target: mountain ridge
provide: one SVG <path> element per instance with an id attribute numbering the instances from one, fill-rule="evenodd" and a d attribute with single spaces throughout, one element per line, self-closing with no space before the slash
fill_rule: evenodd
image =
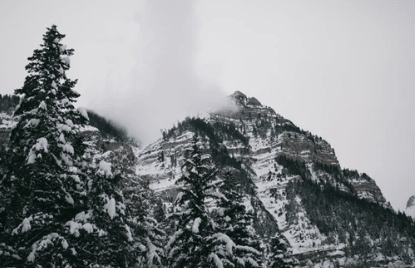
<path id="1" fill-rule="evenodd" d="M 162 199 L 165 207 L 170 208 L 177 192 L 177 186 L 175 182 L 181 174 L 180 168 L 190 147 L 192 136 L 198 135 L 203 145 L 202 152 L 211 155 L 213 161 L 220 170 L 232 170 L 239 177 L 244 195 L 243 204 L 255 214 L 253 226 L 266 244 L 267 239 L 279 231 L 289 240 L 293 254 L 300 260 L 317 263 L 329 260 L 334 265 L 348 261 L 353 262 L 352 253 L 363 249 L 372 238 L 365 240 L 363 230 L 366 223 L 352 227 L 345 226 L 338 233 L 332 226 L 339 223 L 344 216 L 335 217 L 338 223 L 329 220 L 327 224 L 321 221 L 321 214 L 335 213 L 335 207 L 344 202 L 351 205 L 358 215 L 364 215 L 360 208 L 365 207 L 378 213 L 385 213 L 391 217 L 396 214 L 381 192 L 375 181 L 366 174 L 354 170 L 342 169 L 333 149 L 329 143 L 323 139 L 299 128 L 291 121 L 279 115 L 271 108 L 262 104 L 255 97 L 248 97 L 238 90 L 228 97 L 232 105 L 210 113 L 202 118 L 187 118 L 169 130 L 163 131 L 163 137 L 141 150 L 137 156 L 136 174 L 148 182 L 149 187 Z M 303 185 L 319 185 L 315 193 L 325 200 L 330 200 L 332 192 L 338 197 L 327 212 L 318 212 L 320 216 L 315 215 L 311 207 L 302 202 L 306 199 L 319 200 L 311 196 L 301 196 Z M 386 255 L 378 258 L 378 263 L 390 261 Z M 383 225 L 377 225 L 378 230 L 388 228 Z M 353 235 L 353 230 L 363 232 L 359 235 Z M 369 212 L 367 218 L 376 217 Z M 308 258 L 311 253 L 314 257 Z"/>

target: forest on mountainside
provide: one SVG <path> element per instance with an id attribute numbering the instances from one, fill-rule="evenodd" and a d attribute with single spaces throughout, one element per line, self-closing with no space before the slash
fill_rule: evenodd
<path id="1" fill-rule="evenodd" d="M 172 213 L 166 218 L 161 215 L 157 217 L 163 221 L 160 225 L 147 199 L 148 190 L 134 174 L 131 180 L 113 167 L 106 159 L 105 154 L 91 142 L 89 136 L 82 135 L 83 127 L 95 122 L 96 126 L 110 137 L 126 139 L 126 132 L 99 115 L 74 106 L 74 102 L 80 95 L 73 89 L 78 81 L 67 78 L 66 72 L 70 67 L 69 57 L 75 53 L 60 42 L 66 36 L 58 32 L 56 24 L 51 26 L 43 36 L 41 48 L 35 50 L 26 67 L 28 74 L 22 87 L 15 90 L 15 94 L 21 96 L 20 103 L 13 112 L 18 124 L 12 129 L 5 154 L 0 163 L 0 239 L 0 264 L 6 267 L 158 267 L 184 268 L 203 267 L 259 267 L 263 264 L 270 267 L 292 267 L 293 260 L 288 254 L 286 241 L 278 235 L 272 238 L 272 244 L 265 248 L 251 228 L 252 216 L 240 202 L 231 173 L 221 182 L 217 180 L 218 167 L 240 165 L 218 141 L 226 135 L 234 136 L 246 143 L 247 139 L 231 126 L 217 125 L 218 133 L 209 125 L 195 119 L 188 124 L 204 130 L 196 136 L 181 168 L 182 175 L 177 182 L 179 190 Z M 202 154 L 200 143 L 206 142 L 206 137 L 212 138 L 212 162 Z M 207 205 L 213 199 L 218 206 L 214 212 Z M 128 181 L 136 186 L 123 188 Z M 17 97 L 4 97 L 15 102 Z"/>
<path id="2" fill-rule="evenodd" d="M 8 114 L 12 114 L 15 108 L 19 103 L 19 97 L 15 95 L 7 95 L 9 94 L 1 95 L 0 93 L 0 112 L 3 112 Z"/>

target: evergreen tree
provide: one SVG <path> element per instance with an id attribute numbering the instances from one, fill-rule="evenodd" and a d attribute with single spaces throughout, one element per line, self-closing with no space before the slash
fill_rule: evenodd
<path id="1" fill-rule="evenodd" d="M 230 171 L 226 171 L 224 175 L 223 183 L 220 187 L 220 190 L 225 197 L 218 202 L 218 210 L 217 229 L 228 236 L 232 240 L 235 245 L 232 254 L 232 259 L 233 267 L 260 267 L 261 263 L 261 251 L 259 239 L 252 228 L 250 229 L 252 222 L 253 215 L 251 213 L 247 212 L 245 207 L 242 203 L 243 196 L 241 192 L 241 187 Z"/>
<path id="2" fill-rule="evenodd" d="M 79 144 L 75 135 L 79 127 L 87 122 L 86 112 L 74 108 L 73 103 L 79 94 L 71 89 L 76 85 L 76 80 L 71 80 L 66 77 L 65 71 L 69 69 L 69 58 L 73 53 L 73 49 L 68 49 L 59 42 L 65 37 L 57 31 L 56 26 L 52 26 L 43 37 L 44 42 L 41 49 L 36 49 L 32 57 L 27 59 L 31 62 L 25 67 L 29 74 L 26 79 L 22 88 L 15 90 L 15 94 L 21 94 L 20 104 L 16 107 L 15 114 L 18 120 L 17 126 L 12 130 L 5 165 L 6 173 L 1 182 L 2 191 L 5 201 L 6 220 L 3 234 L 15 249 L 19 249 L 22 265 L 28 267 L 43 263 L 47 258 L 49 263 L 58 265 L 64 263 L 71 255 L 64 234 L 64 223 L 86 206 L 86 201 L 83 182 L 77 173 L 76 162 L 82 162 L 83 146 L 74 149 L 74 144 Z"/>
<path id="3" fill-rule="evenodd" d="M 268 247 L 269 255 L 268 257 L 269 261 L 268 267 L 271 268 L 291 268 L 296 264 L 296 260 L 291 257 L 288 250 L 288 242 L 284 236 L 278 233 L 273 237 L 272 236 L 270 243 Z"/>
<path id="4" fill-rule="evenodd" d="M 218 199 L 225 197 L 216 191 L 216 187 L 213 181 L 217 172 L 217 170 L 207 163 L 208 159 L 202 157 L 199 147 L 196 135 L 193 141 L 192 150 L 190 158 L 186 160 L 182 167 L 182 177 L 176 182 L 184 184 L 180 188 L 180 192 L 175 201 L 175 211 L 171 217 L 175 222 L 176 226 L 174 234 L 171 237 L 166 247 L 168 260 L 170 267 L 190 268 L 201 267 L 223 267 L 231 263 L 229 256 L 232 249 L 233 242 L 225 234 L 216 232 L 213 222 L 207 208 L 206 203 L 208 198 Z M 229 245 L 227 253 L 223 250 L 227 243 Z"/>
<path id="5" fill-rule="evenodd" d="M 17 126 L 12 130 L 5 164 L 5 174 L 0 180 L 1 193 L 6 214 L 0 247 L 0 263 L 5 266 L 26 267 L 101 267 L 110 265 L 117 267 L 130 267 L 135 256 L 128 251 L 127 244 L 132 243 L 131 233 L 126 221 L 125 208 L 120 191 L 115 188 L 114 177 L 108 164 L 102 160 L 98 165 L 85 158 L 89 154 L 84 154 L 87 146 L 78 135 L 81 127 L 89 121 L 86 111 L 82 109 L 75 109 L 73 104 L 79 95 L 73 88 L 77 82 L 66 77 L 66 72 L 70 66 L 69 56 L 73 54 L 74 49 L 68 49 L 60 41 L 66 36 L 59 33 L 55 24 L 45 34 L 40 49 L 36 49 L 26 68 L 29 74 L 26 78 L 23 87 L 14 91 L 21 96 L 20 104 L 16 107 L 15 115 L 18 120 Z"/>
<path id="6" fill-rule="evenodd" d="M 125 197 L 129 199 L 129 207 L 131 218 L 129 219 L 129 223 L 135 236 L 134 237 L 134 249 L 137 254 L 137 259 L 136 268 L 145 268 L 162 267 L 165 262 L 164 250 L 163 248 L 166 236 L 165 232 L 161 228 L 155 216 L 149 215 L 148 211 L 153 211 L 155 215 L 157 212 L 155 206 L 160 206 L 160 204 L 154 204 L 161 200 L 156 200 L 153 192 L 143 187 L 139 187 Z"/>

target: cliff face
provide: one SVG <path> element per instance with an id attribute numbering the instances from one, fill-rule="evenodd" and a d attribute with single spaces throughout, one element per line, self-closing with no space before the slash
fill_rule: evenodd
<path id="1" fill-rule="evenodd" d="M 186 157 L 186 153 L 191 147 L 191 141 L 194 134 L 198 133 L 203 144 L 202 151 L 211 156 L 219 170 L 232 170 L 243 182 L 241 187 L 245 194 L 244 205 L 256 215 L 253 226 L 265 240 L 276 232 L 282 232 L 290 242 L 294 254 L 300 259 L 309 260 L 308 256 L 314 256 L 311 260 L 317 262 L 330 259 L 333 265 L 346 254 L 342 249 L 348 246 L 345 240 L 336 240 L 326 230 L 322 230 L 315 218 L 308 216 L 310 212 L 302 196 L 294 193 L 305 180 L 324 185 L 331 189 L 387 208 L 391 208 L 376 183 L 364 173 L 360 174 L 356 171 L 342 170 L 334 150 L 327 141 L 299 128 L 292 122 L 277 114 L 272 108 L 262 105 L 258 99 L 248 97 L 239 91 L 229 96 L 230 106 L 210 113 L 202 118 L 188 118 L 172 129 L 164 133 L 162 138 L 146 147 L 139 154 L 135 173 L 148 183 L 150 188 L 163 200 L 165 207 L 171 207 L 177 192 L 175 181 L 181 176 L 181 167 Z"/>
<path id="2" fill-rule="evenodd" d="M 406 207 L 405 212 L 408 216 L 410 216 L 415 219 L 415 195 L 413 196 L 412 196 L 408 199 Z"/>

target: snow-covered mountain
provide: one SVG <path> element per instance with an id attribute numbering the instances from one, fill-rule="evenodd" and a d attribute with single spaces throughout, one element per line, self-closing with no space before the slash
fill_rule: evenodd
<path id="1" fill-rule="evenodd" d="M 261 104 L 256 98 L 247 96 L 240 92 L 236 92 L 229 97 L 229 107 L 207 113 L 199 117 L 187 118 L 176 126 L 163 132 L 163 137 L 144 148 L 139 148 L 136 143 L 108 138 L 95 127 L 87 126 L 81 133 L 92 147 L 94 157 L 107 161 L 126 178 L 122 183 L 124 190 L 125 204 L 131 203 L 130 196 L 146 188 L 147 201 L 155 219 L 162 223 L 171 210 L 178 191 L 177 179 L 182 175 L 181 168 L 191 149 L 193 136 L 198 135 L 202 145 L 202 152 L 210 157 L 218 170 L 218 179 L 222 179 L 225 172 L 230 171 L 239 184 L 244 197 L 242 202 L 254 215 L 252 226 L 261 239 L 263 245 L 267 245 L 276 233 L 282 234 L 290 244 L 290 252 L 298 261 L 297 267 L 397 267 L 412 267 L 414 257 L 415 227 L 413 220 L 403 214 L 394 212 L 374 180 L 367 175 L 354 170 L 342 169 L 333 149 L 327 141 L 306 131 L 279 115 L 271 108 Z M 13 117 L 5 113 L 0 115 L 0 146 L 6 144 L 10 130 L 15 123 Z M 408 203 L 407 215 L 413 209 L 414 197 Z M 211 209 L 215 209 L 215 203 L 211 202 Z"/>
<path id="2" fill-rule="evenodd" d="M 211 156 L 213 161 L 220 170 L 219 177 L 227 170 L 231 170 L 239 180 L 245 195 L 244 205 L 255 214 L 253 226 L 266 244 L 271 236 L 280 231 L 289 241 L 294 255 L 300 262 L 299 266 L 316 267 L 320 264 L 329 267 L 360 264 L 363 258 L 378 265 L 396 262 L 402 268 L 403 262 L 412 263 L 413 254 L 412 247 L 403 249 L 413 238 L 404 238 L 407 231 L 413 229 L 413 222 L 407 223 L 408 219 L 402 215 L 398 216 L 392 209 L 374 180 L 367 175 L 354 170 L 342 169 L 333 149 L 328 142 L 321 138 L 301 129 L 289 120 L 282 117 L 271 108 L 261 104 L 256 98 L 247 96 L 238 91 L 229 96 L 230 106 L 197 118 L 187 118 L 171 129 L 164 132 L 162 137 L 139 152 L 135 172 L 162 200 L 166 215 L 177 193 L 176 181 L 181 175 L 181 165 L 187 157 L 191 146 L 192 137 L 197 134 L 204 144 L 203 151 Z M 387 245 L 385 232 L 392 232 L 403 241 L 393 246 Z M 389 223 L 399 220 L 404 217 L 406 229 L 400 232 Z"/>

